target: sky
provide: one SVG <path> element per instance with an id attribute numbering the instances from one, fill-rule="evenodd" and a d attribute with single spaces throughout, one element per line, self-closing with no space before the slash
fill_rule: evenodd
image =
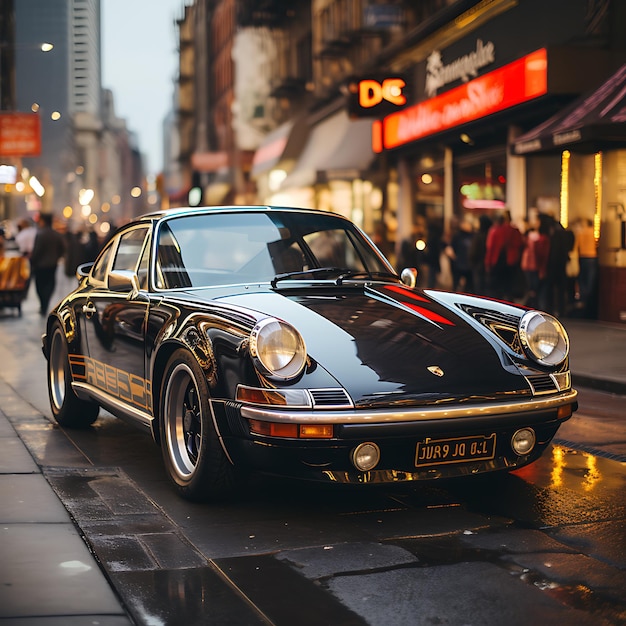
<path id="1" fill-rule="evenodd" d="M 139 148 L 145 159 L 144 166 L 147 174 L 157 174 L 163 168 L 162 127 L 164 118 L 172 108 L 174 85 L 178 64 L 176 19 L 182 17 L 185 4 L 191 4 L 190 0 L 101 0 L 101 55 L 103 87 L 113 91 L 116 116 L 125 120 L 127 129 L 137 134 Z"/>

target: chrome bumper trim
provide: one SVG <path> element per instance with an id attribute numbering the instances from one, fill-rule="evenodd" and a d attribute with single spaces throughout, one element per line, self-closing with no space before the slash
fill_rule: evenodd
<path id="1" fill-rule="evenodd" d="M 70 384 L 78 395 L 86 395 L 93 399 L 104 406 L 109 405 L 121 412 L 129 418 L 150 429 L 154 418 L 151 414 L 148 413 L 121 401 L 103 392 L 97 388 L 84 383 L 74 381 Z"/>
<path id="2" fill-rule="evenodd" d="M 521 401 L 444 407 L 440 406 L 389 409 L 385 410 L 320 410 L 314 411 L 282 410 L 246 405 L 241 406 L 241 414 L 243 418 L 275 422 L 300 423 L 353 424 L 378 424 L 466 418 L 473 417 L 488 417 L 498 415 L 509 415 L 553 409 L 576 401 L 578 392 L 573 389 L 548 397 L 543 396 Z"/>

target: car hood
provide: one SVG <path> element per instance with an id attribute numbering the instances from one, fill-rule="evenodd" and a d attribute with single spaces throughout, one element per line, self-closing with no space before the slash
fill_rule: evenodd
<path id="1" fill-rule="evenodd" d="M 530 393 L 528 384 L 489 330 L 476 328 L 462 313 L 442 304 L 427 294 L 398 285 L 377 285 L 339 288 L 273 291 L 257 291 L 221 296 L 219 302 L 254 311 L 263 316 L 274 316 L 288 322 L 298 329 L 305 341 L 308 354 L 346 389 L 357 406 L 374 406 L 380 404 L 409 404 L 428 402 L 466 401 L 504 398 L 516 393 Z"/>

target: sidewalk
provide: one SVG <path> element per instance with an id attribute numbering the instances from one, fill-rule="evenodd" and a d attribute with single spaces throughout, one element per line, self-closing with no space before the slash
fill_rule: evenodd
<path id="1" fill-rule="evenodd" d="M 567 331 L 570 339 L 570 366 L 574 386 L 593 388 L 626 396 L 626 324 L 622 325 L 606 323 L 593 320 L 567 319 L 560 319 Z"/>
<path id="2" fill-rule="evenodd" d="M 0 313 L 0 474 L 0 625 L 77 626 L 96 624 L 103 626 L 129 626 L 133 623 L 70 516 L 44 476 L 45 469 L 38 465 L 18 434 L 19 428 L 46 429 L 49 412 L 46 408 L 45 360 L 37 345 L 43 326 L 32 284 L 29 297 L 23 304 L 23 317 L 13 319 L 14 312 L 6 309 Z M 64 276 L 58 288 L 72 288 Z M 28 389 L 28 393 L 18 393 L 18 389 Z"/>
<path id="3" fill-rule="evenodd" d="M 102 626 L 127 626 L 133 623 L 73 521 L 43 475 L 46 468 L 39 467 L 17 433 L 22 428 L 48 428 L 49 413 L 45 383 L 45 362 L 37 345 L 44 324 L 38 313 L 33 287 L 23 307 L 23 317 L 14 319 L 6 310 L 0 322 L 0 443 L 3 451 L 0 460 L 0 624 L 57 625 L 69 626 L 98 623 Z M 571 367 L 574 386 L 591 387 L 626 396 L 626 327 L 593 321 L 563 319 L 571 341 Z M 63 276 L 59 281 L 59 291 L 73 289 L 73 281 Z M 18 390 L 28 389 L 28 394 L 18 394 Z M 23 344 L 25 349 L 20 353 L 19 346 Z"/>
<path id="4" fill-rule="evenodd" d="M 4 453 L 0 456 L 0 600 L 0 624 L 61 624 L 66 625 L 99 624 L 103 626 L 124 626 L 132 624 L 110 584 L 80 535 L 71 518 L 19 437 L 7 414 L 16 419 L 36 413 L 30 405 L 17 396 L 10 386 L 0 380 L 0 444 Z M 37 414 L 36 419 L 41 421 L 41 415 Z"/>

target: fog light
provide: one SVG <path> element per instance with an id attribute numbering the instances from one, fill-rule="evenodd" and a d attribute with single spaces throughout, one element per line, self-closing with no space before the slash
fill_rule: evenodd
<path id="1" fill-rule="evenodd" d="M 536 437 L 532 428 L 524 428 L 515 432 L 511 440 L 511 445 L 516 454 L 521 455 L 525 455 L 531 452 L 535 445 L 536 441 Z"/>
<path id="2" fill-rule="evenodd" d="M 353 465 L 360 471 L 368 471 L 376 467 L 380 459 L 380 449 L 375 443 L 367 442 L 359 445 L 353 450 L 351 458 Z"/>

